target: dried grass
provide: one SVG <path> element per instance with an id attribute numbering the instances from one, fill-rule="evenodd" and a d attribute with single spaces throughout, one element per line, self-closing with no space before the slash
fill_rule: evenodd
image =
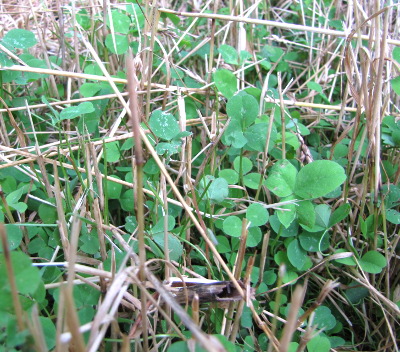
<path id="1" fill-rule="evenodd" d="M 180 127 L 193 126 L 203 130 L 203 151 L 208 153 L 200 171 L 209 163 L 216 166 L 213 151 L 229 122 L 223 114 L 217 117 L 210 102 L 219 99 L 213 95 L 211 70 L 222 65 L 221 60 L 204 62 L 205 67 L 184 68 L 190 75 L 204 85 L 200 88 L 184 88 L 169 84 L 171 69 L 182 66 L 186 56 L 175 63 L 171 60 L 185 34 L 198 35 L 195 23 L 178 39 L 157 33 L 155 26 L 145 29 L 143 47 L 153 47 L 156 41 L 163 49 L 167 72 L 162 81 L 152 82 L 159 69 L 153 70 L 151 50 L 145 50 L 135 60 L 136 69 L 141 62 L 143 66 L 135 78 L 131 69 L 128 80 L 111 78 L 111 72 L 124 66 L 112 55 L 108 69 L 85 34 L 74 28 L 74 37 L 67 39 L 62 30 L 75 23 L 71 14 L 85 4 L 79 4 L 62 15 L 63 21 L 57 20 L 62 2 L 1 1 L 0 6 L 0 36 L 12 28 L 23 28 L 31 30 L 43 39 L 34 55 L 47 58 L 51 53 L 65 57 L 62 68 L 49 64 L 48 69 L 37 69 L 25 66 L 23 62 L 7 69 L 11 71 L 44 73 L 54 90 L 59 82 L 66 83 L 66 95 L 51 103 L 57 110 L 79 102 L 116 98 L 111 104 L 118 112 L 113 123 L 101 126 L 101 136 L 109 138 L 104 141 L 88 141 L 66 126 L 69 145 L 54 134 L 52 143 L 26 147 L 26 136 L 13 116 L 19 111 L 36 112 L 48 108 L 45 104 L 0 109 L 14 120 L 15 130 L 6 137 L 2 131 L 1 162 L 0 168 L 15 167 L 45 185 L 49 197 L 55 196 L 61 240 L 61 250 L 64 254 L 68 277 L 65 282 L 46 285 L 46 289 L 62 287 L 57 318 L 57 351 L 66 350 L 68 345 L 78 351 L 101 349 L 106 333 L 111 330 L 122 342 L 122 349 L 129 350 L 128 339 L 115 323 L 119 315 L 130 316 L 134 326 L 141 325 L 143 329 L 133 330 L 129 337 L 135 339 L 146 350 L 158 348 L 154 337 L 157 319 L 149 319 L 159 313 L 183 340 L 182 327 L 174 324 L 171 312 L 177 314 L 199 343 L 208 351 L 223 351 L 222 346 L 202 330 L 197 301 L 193 303 L 194 314 L 192 318 L 173 298 L 150 268 L 153 263 L 145 261 L 147 249 L 143 240 L 144 224 L 127 242 L 123 229 L 103 223 L 104 197 L 100 189 L 100 198 L 93 201 L 93 190 L 88 191 L 83 183 L 76 192 L 76 207 L 70 224 L 65 217 L 63 203 L 66 196 L 56 166 L 87 174 L 101 185 L 103 179 L 124 185 L 157 201 L 161 199 L 164 212 L 171 203 L 182 208 L 189 223 L 186 240 L 191 241 L 191 227 L 196 228 L 206 244 L 208 260 L 224 271 L 243 298 L 238 307 L 235 303 L 227 309 L 223 333 L 234 343 L 239 327 L 240 313 L 246 304 L 251 308 L 256 325 L 271 339 L 271 348 L 285 352 L 296 329 L 304 332 L 300 325 L 326 299 L 348 304 L 343 295 L 335 291 L 329 277 L 320 280 L 316 274 L 314 284 L 321 293 L 315 304 L 298 321 L 296 313 L 303 303 L 304 290 L 298 287 L 292 295 L 293 310 L 285 321 L 277 312 L 264 311 L 260 316 L 238 282 L 245 253 L 246 223 L 243 223 L 243 240 L 233 268 L 228 265 L 209 237 L 194 195 L 194 187 L 198 179 L 192 180 L 191 140 L 183 143 L 179 166 L 175 169 L 167 168 L 149 140 L 149 132 L 138 125 L 141 101 L 145 104 L 141 118 L 146 121 L 154 104 L 161 100 L 164 108 L 178 106 Z M 350 188 L 345 191 L 342 201 L 349 200 L 354 206 L 353 220 L 367 207 L 365 195 L 356 193 L 355 177 L 365 177 L 364 190 L 375 194 L 375 201 L 379 201 L 381 152 L 380 144 L 380 122 L 387 112 L 399 116 L 395 102 L 390 95 L 388 81 L 392 74 L 392 67 L 385 62 L 393 45 L 399 45 L 397 11 L 393 6 L 380 11 L 378 2 L 359 1 L 347 4 L 339 2 L 344 8 L 346 31 L 336 31 L 319 27 L 315 18 L 312 26 L 285 23 L 284 19 L 290 10 L 290 2 L 280 2 L 271 9 L 271 16 L 281 21 L 253 20 L 259 10 L 256 5 L 245 9 L 243 3 L 228 16 L 216 14 L 219 1 L 203 4 L 194 1 L 195 12 L 187 12 L 185 3 L 175 10 L 160 7 L 159 12 L 208 20 L 206 25 L 211 34 L 192 51 L 209 42 L 213 51 L 217 44 L 228 42 L 241 49 L 248 49 L 254 57 L 261 43 L 251 43 L 246 39 L 243 24 L 251 24 L 303 32 L 309 40 L 309 63 L 294 63 L 304 70 L 284 87 L 280 84 L 280 99 L 265 98 L 263 103 L 272 102 L 282 106 L 297 107 L 306 116 L 311 129 L 320 119 L 339 113 L 336 128 L 337 142 L 347 137 L 350 129 L 354 130 L 349 156 L 356 156 L 350 175 Z M 146 153 L 153 157 L 161 171 L 161 196 L 132 182 L 123 181 L 101 172 L 99 163 L 105 143 L 125 140 L 137 135 L 136 145 L 142 141 Z M 365 311 L 357 311 L 364 319 L 372 338 L 379 336 L 387 350 L 395 350 L 398 310 L 391 293 L 400 280 L 390 267 L 379 277 L 368 277 L 350 271 L 343 274 L 368 289 L 371 297 L 367 311 L 380 310 L 382 317 L 377 323 Z M 299 101 L 283 99 L 284 92 L 297 94 L 312 80 L 318 80 L 322 86 L 331 80 L 341 81 L 341 65 L 337 65 L 335 74 L 327 73 L 333 62 L 344 61 L 346 80 L 342 104 L 334 106 L 315 103 L 312 94 Z M 95 318 L 88 324 L 80 326 L 72 294 L 74 285 L 89 285 L 102 292 Z M 98 231 L 101 259 L 84 258 L 77 248 L 81 218 L 94 224 Z M 85 79 L 109 82 L 115 93 L 106 96 L 72 99 L 73 94 Z M 195 94 L 207 95 L 207 115 L 187 121 L 183 97 Z M 98 64 L 105 76 L 88 75 L 82 72 L 79 62 L 65 51 L 65 44 L 71 45 L 75 54 L 88 56 Z M 355 146 L 362 112 L 367 118 L 367 128 L 362 136 L 370 141 L 369 158 L 362 160 Z M 123 265 L 117 272 L 114 256 L 111 271 L 104 270 L 102 264 L 107 258 L 106 246 L 110 243 L 115 250 L 121 248 L 127 253 Z M 347 252 L 332 255 L 324 259 L 316 257 L 313 267 L 299 277 L 314 278 L 313 274 L 333 260 L 353 256 L 350 247 Z M 397 269 L 399 260 L 395 252 L 398 241 L 395 234 L 384 233 L 386 258 Z M 82 142 L 85 146 L 86 169 L 59 158 L 82 148 Z M 36 324 L 30 326 L 38 350 L 43 350 L 43 334 L 37 328 L 37 310 L 32 319 Z M 290 49 L 299 45 L 280 36 L 270 34 L 266 39 L 269 43 L 279 43 Z M 173 263 L 172 268 L 166 264 L 164 274 L 167 278 L 172 270 L 192 272 L 189 265 Z M 315 329 L 308 327 L 297 350 L 303 350 L 307 342 L 315 333 Z M 145 13 L 154 24 L 159 22 L 159 14 L 146 3 Z M 138 80 L 129 92 L 119 92 L 116 83 L 130 83 L 132 78 Z M 129 124 L 136 127 L 136 134 L 129 132 L 122 124 L 127 115 L 137 121 Z M 282 337 L 278 338 L 273 321 L 286 322 Z M 268 233 L 264 238 L 261 256 L 264 263 L 270 239 Z M 105 13 L 117 3 L 102 9 L 103 3 L 90 3 L 89 12 L 98 8 Z M 14 302 L 20 330 L 24 324 L 22 309 Z M 244 67 L 234 73 L 242 78 L 241 87 L 251 87 L 253 83 L 244 81 Z M 46 165 L 54 166 L 54 187 L 48 180 Z M 149 289 L 150 283 L 170 308 L 166 308 Z M 141 155 L 137 153 L 131 167 L 138 173 Z M 347 240 L 347 229 L 336 229 L 337 238 Z M 278 285 L 267 293 L 279 292 L 294 282 Z M 138 240 L 140 244 L 139 257 L 132 252 L 132 243 Z M 349 40 L 345 50 L 335 41 L 337 37 Z M 90 331 L 89 344 L 83 342 L 82 331 Z M 314 32 L 323 35 L 325 39 L 319 43 L 314 41 Z M 356 119 L 346 121 L 344 114 L 356 112 Z M 349 45 L 351 38 L 359 39 L 355 48 Z M 40 165 L 41 174 L 33 171 L 32 164 Z M 215 21 L 221 21 L 225 24 L 218 30 Z M 254 63 L 255 67 L 261 78 L 259 63 Z M 371 177 L 361 170 L 366 169 L 375 176 Z M 106 236 L 107 230 L 112 230 L 113 237 Z M 382 336 L 382 329 L 388 330 L 388 336 Z M 181 177 L 183 188 L 176 187 Z M 262 165 L 267 166 L 266 152 Z M 133 58 L 128 58 L 128 64 L 133 65 Z M 345 312 L 340 312 L 345 319 L 349 320 Z M 359 231 L 355 241 L 360 244 Z M 143 221 L 146 216 L 138 211 Z M 135 296 L 140 291 L 141 300 Z M 262 269 L 258 284 L 262 281 Z M 233 214 L 244 212 L 238 209 Z M 130 97 L 130 104 L 124 99 Z M 143 207 L 143 201 L 137 207 Z"/>

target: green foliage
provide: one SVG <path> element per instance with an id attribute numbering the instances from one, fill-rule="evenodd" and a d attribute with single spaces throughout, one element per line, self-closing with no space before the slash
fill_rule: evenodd
<path id="1" fill-rule="evenodd" d="M 158 138 L 169 141 L 178 135 L 180 131 L 178 124 L 175 118 L 171 114 L 164 112 L 160 110 L 155 110 L 152 114 L 150 118 L 149 124 L 152 131 Z"/>
<path id="2" fill-rule="evenodd" d="M 321 252 L 326 250 L 329 246 L 329 235 L 326 231 L 320 232 L 310 232 L 304 231 L 297 237 L 299 237 L 300 243 L 302 248 L 308 252 Z"/>
<path id="3" fill-rule="evenodd" d="M 295 197 L 291 196 L 280 199 L 284 202 L 289 202 L 280 208 L 283 210 L 278 211 L 277 214 L 279 220 L 284 227 L 288 228 L 295 219 L 296 215 L 296 206 L 293 202 L 295 199 Z"/>
<path id="4" fill-rule="evenodd" d="M 106 21 L 106 23 L 110 30 L 113 31 L 124 34 L 128 34 L 130 28 L 131 21 L 129 17 L 118 10 L 112 10 L 111 13 L 111 17 L 107 16 Z"/>
<path id="5" fill-rule="evenodd" d="M 287 248 L 287 256 L 290 262 L 293 266 L 299 270 L 301 270 L 306 262 L 307 254 L 305 250 L 301 247 L 299 242 L 297 239 L 293 239 L 290 243 Z"/>
<path id="6" fill-rule="evenodd" d="M 253 226 L 261 226 L 266 224 L 268 220 L 269 216 L 267 209 L 265 209 L 262 205 L 258 203 L 255 203 L 250 205 L 247 209 L 246 214 L 246 218 L 250 221 Z"/>
<path id="7" fill-rule="evenodd" d="M 2 40 L 3 44 L 12 48 L 26 49 L 31 47 L 35 45 L 37 41 L 34 34 L 30 31 L 23 29 L 12 29 L 6 33 Z"/>
<path id="8" fill-rule="evenodd" d="M 251 171 L 253 167 L 253 163 L 252 162 L 249 158 L 240 156 L 236 157 L 233 163 L 234 170 L 238 173 L 240 174 L 240 173 L 244 175 Z"/>
<path id="9" fill-rule="evenodd" d="M 236 49 L 229 45 L 223 44 L 218 49 L 219 52 L 222 56 L 225 62 L 229 64 L 238 65 L 239 61 L 239 57 L 237 52 Z"/>
<path id="10" fill-rule="evenodd" d="M 312 163 L 307 165 L 300 170 L 296 178 L 295 191 L 294 189 L 295 194 L 305 199 L 311 199 L 324 196 L 339 187 L 346 179 L 345 173 L 343 167 L 332 161 L 326 160 L 317 160 Z"/>
<path id="11" fill-rule="evenodd" d="M 400 49 L 399 47 L 395 47 L 393 50 L 392 55 L 394 60 L 396 60 L 399 64 L 400 62 Z"/>
<path id="12" fill-rule="evenodd" d="M 247 127 L 252 124 L 255 120 L 258 114 L 258 103 L 256 99 L 252 96 L 248 94 L 244 93 L 242 94 L 240 93 L 235 95 L 228 100 L 227 107 L 227 114 L 233 121 L 237 121 L 240 126 Z"/>
<path id="13" fill-rule="evenodd" d="M 261 175 L 257 173 L 250 173 L 248 174 L 247 174 L 243 177 L 244 185 L 249 188 L 252 189 L 258 189 L 263 179 L 262 175 Z"/>
<path id="14" fill-rule="evenodd" d="M 182 341 L 174 342 L 167 350 L 167 352 L 189 352 L 194 350 L 196 352 L 202 352 L 206 351 L 199 343 L 192 340 L 190 341 Z M 226 351 L 229 352 L 236 352 L 235 345 L 231 342 L 223 335 L 213 335 L 212 337 L 218 340 Z"/>
<path id="15" fill-rule="evenodd" d="M 216 86 L 219 91 L 227 98 L 231 98 L 236 93 L 237 89 L 237 79 L 233 73 L 225 69 L 219 69 L 213 74 L 213 78 Z"/>
<path id="16" fill-rule="evenodd" d="M 390 81 L 391 85 L 392 88 L 394 92 L 398 95 L 400 95 L 400 76 L 398 76 L 394 78 Z"/>
<path id="17" fill-rule="evenodd" d="M 300 202 L 299 202 L 296 210 L 299 223 L 300 224 L 304 227 L 309 228 L 313 228 L 315 224 L 316 218 L 316 214 L 313 203 L 311 201 L 305 200 Z"/>
<path id="18" fill-rule="evenodd" d="M 108 49 L 113 53 L 119 55 L 124 54 L 128 50 L 129 44 L 129 43 L 126 36 L 117 34 L 108 34 L 105 40 L 105 44 Z"/>
<path id="19" fill-rule="evenodd" d="M 21 243 L 23 236 L 23 234 L 20 227 L 16 225 L 12 224 L 6 224 L 5 227 L 7 235 L 8 247 L 11 251 L 19 247 Z M 0 243 L 0 254 L 3 250 L 2 243 Z"/>
<path id="20" fill-rule="evenodd" d="M 388 209 L 386 212 L 386 217 L 387 221 L 388 221 L 393 224 L 397 224 L 396 225 L 400 224 L 400 212 L 394 209 Z"/>
<path id="21" fill-rule="evenodd" d="M 22 307 L 25 309 L 29 309 L 35 302 L 38 303 L 44 299 L 40 294 L 40 290 L 43 289 L 43 283 L 38 269 L 32 266 L 31 259 L 25 254 L 21 252 L 11 252 L 11 264 L 13 268 L 14 277 L 19 295 L 18 299 L 20 299 Z M 0 295 L 0 312 L 4 312 L 13 313 L 13 308 L 11 290 L 6 269 L 4 255 L 0 256 L 0 284 L 2 288 Z"/>
<path id="22" fill-rule="evenodd" d="M 400 146 L 400 121 L 396 120 L 393 116 L 387 116 L 383 119 L 382 124 L 382 135 L 381 135 L 383 142 L 385 145 L 394 147 L 396 146 Z"/>
<path id="23" fill-rule="evenodd" d="M 298 171 L 287 159 L 279 161 L 271 168 L 269 176 L 266 181 L 266 185 L 271 192 L 280 197 L 286 197 L 293 194 L 297 175 Z"/>
<path id="24" fill-rule="evenodd" d="M 81 9 L 76 15 L 76 19 L 79 25 L 85 30 L 86 30 L 90 29 L 91 21 L 90 22 L 90 17 L 86 9 Z"/>
<path id="25" fill-rule="evenodd" d="M 52 224 L 56 222 L 57 218 L 57 210 L 54 204 L 55 204 L 55 200 L 53 199 L 49 199 L 44 203 L 40 204 L 38 211 L 39 216 L 43 223 Z"/>
<path id="26" fill-rule="evenodd" d="M 122 209 L 127 212 L 133 212 L 134 210 L 134 194 L 133 190 L 129 189 L 125 191 L 124 191 L 119 199 L 120 204 Z"/>
<path id="27" fill-rule="evenodd" d="M 250 227 L 248 230 L 248 234 L 246 243 L 246 247 L 255 247 L 259 245 L 261 241 L 262 237 L 262 233 L 261 232 L 260 227 L 254 226 L 255 227 Z"/>
<path id="28" fill-rule="evenodd" d="M 232 185 L 237 183 L 239 179 L 239 173 L 234 170 L 228 169 L 224 169 L 219 172 L 219 176 L 223 178 L 227 181 L 227 183 Z"/>
<path id="29" fill-rule="evenodd" d="M 166 229 L 167 233 L 168 243 L 169 258 L 178 262 L 183 253 L 183 247 L 181 241 L 173 234 L 169 232 L 173 230 L 175 226 L 175 221 L 174 217 L 169 215 L 167 218 L 167 225 Z M 165 244 L 164 221 L 164 217 L 162 217 L 151 230 L 151 238 L 161 249 L 164 253 Z"/>
<path id="30" fill-rule="evenodd" d="M 108 180 L 107 179 L 106 184 L 107 190 L 109 199 L 120 199 L 120 196 L 122 191 L 122 187 L 123 187 L 121 184 Z M 117 176 L 113 176 L 113 178 L 119 179 L 119 177 Z"/>
<path id="31" fill-rule="evenodd" d="M 7 204 L 12 208 L 22 213 L 27 209 L 27 205 L 25 203 L 18 201 L 21 199 L 22 195 L 27 193 L 29 187 L 28 185 L 24 185 L 16 190 L 9 193 L 6 198 Z M 16 184 L 15 180 L 11 179 L 13 183 L 15 182 L 15 186 L 16 188 Z"/>
<path id="32" fill-rule="evenodd" d="M 118 141 L 116 141 L 112 142 L 106 143 L 105 148 L 105 154 L 107 159 L 108 160 L 106 161 L 111 163 L 119 161 L 121 155 Z"/>
<path id="33" fill-rule="evenodd" d="M 252 315 L 251 311 L 248 307 L 244 307 L 241 317 L 241 326 L 245 328 L 251 328 L 253 325 Z"/>
<path id="34" fill-rule="evenodd" d="M 79 89 L 79 90 L 83 97 L 91 97 L 95 96 L 95 94 L 101 90 L 101 86 L 99 84 L 95 83 L 84 83 Z"/>
<path id="35" fill-rule="evenodd" d="M 321 329 L 328 330 L 332 330 L 335 326 L 337 322 L 336 319 L 329 308 L 325 306 L 319 306 L 315 311 L 315 316 L 313 322 L 314 325 L 316 325 Z"/>
<path id="36" fill-rule="evenodd" d="M 400 146 L 400 122 L 393 104 L 400 93 L 400 78 L 396 69 L 400 61 L 400 48 L 393 48 L 392 57 L 384 62 L 384 91 L 392 90 L 382 110 L 380 136 L 371 131 L 370 95 L 356 101 L 357 88 L 369 87 L 365 94 L 375 93 L 375 82 L 361 70 L 360 52 L 368 45 L 368 55 L 363 55 L 363 70 L 374 66 L 370 58 L 377 58 L 374 41 L 346 41 L 351 51 L 350 70 L 340 71 L 343 66 L 343 39 L 333 40 L 330 35 L 245 23 L 220 35 L 226 22 L 220 19 L 190 18 L 130 1 L 104 9 L 77 7 L 54 24 L 45 55 L 29 18 L 30 31 L 22 28 L 7 30 L 0 42 L 6 49 L 0 53 L 2 95 L 0 185 L 0 221 L 4 223 L 18 292 L 25 320 L 37 313 L 47 350 L 60 349 L 56 329 L 67 305 L 60 297 L 60 282 L 66 280 L 69 252 L 77 235 L 76 274 L 72 296 L 80 324 L 92 323 L 96 314 L 103 313 L 110 287 L 117 282 L 120 274 L 137 275 L 138 223 L 143 222 L 146 266 L 161 281 L 165 279 L 166 254 L 176 267 L 168 273 L 173 276 L 196 274 L 218 280 L 229 280 L 228 274 L 199 232 L 204 230 L 227 266 L 242 279 L 254 258 L 249 279 L 257 294 L 251 299 L 257 314 L 281 337 L 295 285 L 308 283 L 299 316 L 310 308 L 315 310 L 300 328 L 317 327 L 306 347 L 300 345 L 303 333 L 296 331 L 287 350 L 328 351 L 335 348 L 373 350 L 389 345 L 375 338 L 387 334 L 386 310 L 396 334 L 397 288 L 388 264 L 396 266 L 397 228 L 400 223 L 398 150 Z M 271 350 L 271 341 L 254 321 L 250 307 L 244 304 L 242 313 L 225 314 L 218 303 L 200 305 L 201 329 L 229 351 Z M 128 101 L 126 59 L 129 48 L 133 50 L 139 83 L 138 91 L 141 128 L 145 135 L 143 175 L 144 204 L 140 204 L 136 186 L 141 169 L 133 164 L 135 144 L 123 107 L 109 81 L 97 81 L 73 74 L 104 75 L 104 68 L 116 79 L 117 89 Z M 269 2 L 260 2 L 254 16 L 312 27 L 343 29 L 346 14 L 328 0 L 306 1 L 287 4 L 285 11 L 270 12 Z M 32 331 L 19 331 L 6 270 L 4 252 L 0 244 L 0 345 L 5 350 L 31 350 Z M 169 351 L 204 351 L 172 309 L 171 317 L 186 338 L 180 338 L 153 306 L 147 312 L 152 331 L 149 349 L 157 348 Z M 133 308 L 143 293 L 130 281 L 125 295 L 120 297 L 112 314 L 122 335 L 128 335 L 136 317 Z M 335 278 L 341 283 L 330 296 L 340 300 L 317 302 L 323 282 Z M 102 339 L 102 350 L 120 349 L 120 335 L 114 335 L 115 323 Z M 371 288 L 360 284 L 357 272 L 387 298 L 380 302 Z M 361 78 L 347 96 L 343 90 L 349 83 L 348 71 Z M 172 10 L 198 12 L 193 4 L 170 3 Z M 233 323 L 238 328 L 235 336 L 212 335 Z M 36 67 L 35 72 L 7 70 L 12 65 Z M 100 58 L 92 57 L 82 38 L 90 42 Z M 277 314 L 276 320 L 261 313 L 266 308 Z M 216 14 L 231 14 L 231 8 L 219 7 Z M 56 78 L 44 72 L 49 68 L 60 71 Z M 183 209 L 179 191 L 192 214 Z M 137 219 L 137 210 L 143 208 L 145 217 Z M 166 170 L 174 183 L 164 181 Z M 99 248 L 104 239 L 106 258 Z M 380 141 L 380 155 L 372 155 Z M 206 32 L 215 25 L 215 37 Z M 194 316 L 191 301 L 186 311 Z M 240 267 L 237 253 L 244 253 Z M 358 332 L 369 331 L 368 339 Z M 203 11 L 212 16 L 212 7 Z M 144 341 L 140 335 L 134 344 Z M 39 30 L 46 36 L 47 27 Z"/>
<path id="37" fill-rule="evenodd" d="M 60 120 L 73 119 L 84 114 L 87 114 L 93 112 L 94 110 L 93 104 L 90 102 L 86 102 L 82 103 L 78 104 L 80 105 L 68 107 L 62 110 L 60 114 Z"/>
<path id="38" fill-rule="evenodd" d="M 54 348 L 56 344 L 56 328 L 53 322 L 50 318 L 44 317 L 39 317 L 40 325 L 41 323 L 41 328 L 43 332 L 43 336 L 45 337 L 45 342 L 48 350 L 50 350 Z"/>
<path id="39" fill-rule="evenodd" d="M 170 233 L 168 233 L 168 244 L 169 256 L 170 260 L 179 261 L 183 253 L 183 247 L 181 242 L 177 237 Z M 155 243 L 160 246 L 161 249 L 164 253 L 165 243 L 164 234 L 163 232 L 159 232 L 152 236 Z"/>
<path id="40" fill-rule="evenodd" d="M 307 344 L 307 350 L 310 352 L 326 352 L 330 351 L 331 346 L 330 342 L 328 338 L 324 336 L 319 335 L 311 339 Z"/>
<path id="41" fill-rule="evenodd" d="M 217 178 L 212 181 L 207 191 L 207 195 L 210 200 L 214 202 L 219 203 L 223 202 L 228 195 L 228 182 L 223 178 Z"/>
<path id="42" fill-rule="evenodd" d="M 262 50 L 262 53 L 265 58 L 273 62 L 277 62 L 282 56 L 284 52 L 283 51 L 281 48 L 277 46 L 265 45 Z"/>
<path id="43" fill-rule="evenodd" d="M 364 254 L 361 258 L 359 262 L 362 270 L 368 273 L 377 274 L 381 272 L 384 267 L 386 267 L 387 263 L 386 259 L 383 255 L 376 251 L 368 251 L 368 252 Z"/>
<path id="44" fill-rule="evenodd" d="M 349 214 L 350 210 L 350 205 L 348 204 L 343 204 L 336 209 L 330 217 L 329 220 L 329 227 L 330 227 L 340 222 L 341 221 Z"/>
<path id="45" fill-rule="evenodd" d="M 223 231 L 228 235 L 234 237 L 240 237 L 242 232 L 242 222 L 240 218 L 236 216 L 228 216 L 223 222 Z"/>

